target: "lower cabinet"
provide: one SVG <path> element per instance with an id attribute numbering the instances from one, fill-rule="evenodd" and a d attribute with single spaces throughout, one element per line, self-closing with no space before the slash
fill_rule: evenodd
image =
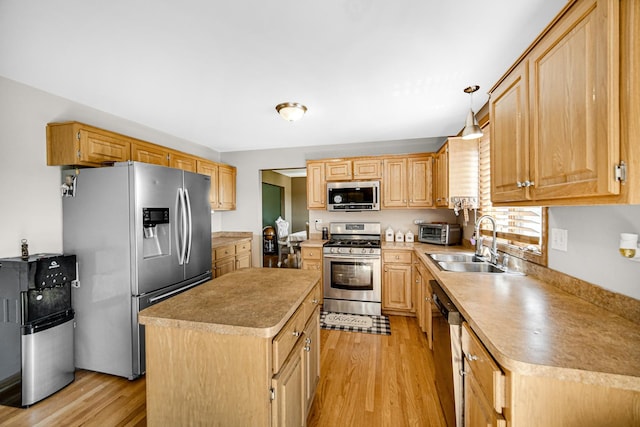
<path id="1" fill-rule="evenodd" d="M 305 408 L 306 404 L 304 387 L 305 385 L 305 367 L 303 364 L 303 341 L 300 339 L 292 351 L 289 359 L 277 375 L 274 376 L 272 382 L 273 392 L 272 396 L 274 400 L 272 404 L 272 426 L 303 426 L 306 422 L 306 412 Z"/>
<path id="2" fill-rule="evenodd" d="M 251 240 L 237 243 L 233 243 L 226 245 L 217 247 L 212 250 L 212 273 L 213 279 L 241 268 L 251 267 Z"/>
<path id="3" fill-rule="evenodd" d="M 412 291 L 412 250 L 382 250 L 383 269 L 382 280 L 382 311 L 391 312 L 403 315 L 407 315 L 412 314 L 413 310 Z"/>
<path id="4" fill-rule="evenodd" d="M 321 289 L 323 285 L 323 280 L 322 276 L 323 272 L 323 266 L 322 247 L 306 247 L 302 246 L 301 249 L 301 253 L 302 269 L 319 271 L 321 274 L 320 284 L 321 282 Z M 323 303 L 323 292 L 321 292 L 319 297 L 321 306 Z"/>
<path id="5" fill-rule="evenodd" d="M 433 330 L 432 317 L 435 309 L 432 302 L 432 291 L 430 283 L 433 277 L 421 261 L 414 254 L 413 263 L 413 293 L 415 312 L 418 324 L 421 329 L 426 335 L 430 349 L 433 349 Z"/>
<path id="6" fill-rule="evenodd" d="M 320 338 L 319 313 L 312 315 L 304 331 L 303 366 L 305 368 L 304 375 L 305 386 L 304 390 L 305 406 L 305 419 L 307 417 L 312 404 L 320 377 Z M 318 307 L 315 311 L 319 311 Z"/>

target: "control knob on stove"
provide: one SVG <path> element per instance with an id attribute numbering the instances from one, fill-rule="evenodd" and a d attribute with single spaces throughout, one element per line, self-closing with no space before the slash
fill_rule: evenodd
<path id="1" fill-rule="evenodd" d="M 338 249 L 334 247 L 332 247 L 331 249 L 330 247 L 330 252 L 333 253 L 339 252 L 338 251 Z"/>
<path id="2" fill-rule="evenodd" d="M 363 248 L 362 251 L 363 254 L 367 253 L 367 248 Z"/>

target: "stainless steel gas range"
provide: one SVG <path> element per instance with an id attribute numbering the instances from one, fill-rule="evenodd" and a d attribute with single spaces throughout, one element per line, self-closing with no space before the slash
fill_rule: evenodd
<path id="1" fill-rule="evenodd" d="M 323 246 L 324 298 L 324 307 L 326 311 L 358 314 L 381 315 L 381 249 L 380 238 L 381 228 L 380 223 L 366 222 L 340 222 L 330 224 L 329 230 L 332 238 Z"/>

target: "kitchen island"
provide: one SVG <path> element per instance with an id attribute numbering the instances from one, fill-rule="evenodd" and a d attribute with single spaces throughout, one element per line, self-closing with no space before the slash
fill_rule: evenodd
<path id="1" fill-rule="evenodd" d="M 319 376 L 319 321 L 320 273 L 307 270 L 247 268 L 227 274 L 140 312 L 138 321 L 146 326 L 147 388 L 147 425 L 233 425 L 272 426 L 292 423 L 302 425 L 310 408 Z"/>

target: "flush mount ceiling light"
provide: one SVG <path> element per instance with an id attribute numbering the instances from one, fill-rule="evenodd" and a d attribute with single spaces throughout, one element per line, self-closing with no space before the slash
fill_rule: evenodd
<path id="1" fill-rule="evenodd" d="M 275 107 L 280 116 L 284 119 L 288 121 L 295 121 L 300 119 L 304 115 L 307 110 L 307 107 L 299 103 L 291 102 L 288 102 L 279 104 Z"/>
<path id="2" fill-rule="evenodd" d="M 462 132 L 462 139 L 473 139 L 480 138 L 483 134 L 472 108 L 472 99 L 473 93 L 479 89 L 479 85 L 474 85 L 464 89 L 464 92 L 470 94 L 470 109 L 468 114 L 466 120 L 465 126 Z"/>

